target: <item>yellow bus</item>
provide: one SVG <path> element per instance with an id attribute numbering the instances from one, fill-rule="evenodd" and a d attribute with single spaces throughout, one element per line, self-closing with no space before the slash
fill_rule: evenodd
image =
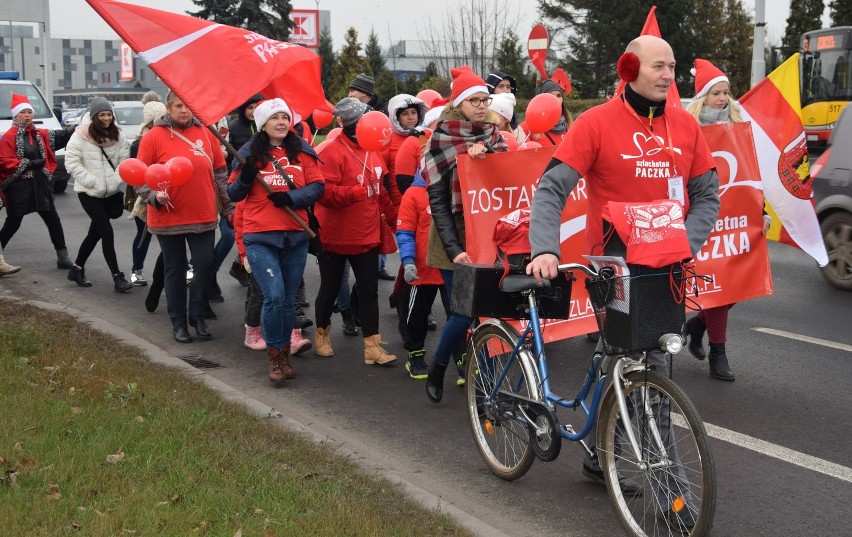
<path id="1" fill-rule="evenodd" d="M 807 32 L 802 36 L 800 44 L 800 70 L 802 109 L 801 113 L 802 121 L 809 146 L 824 146 L 828 139 L 842 111 L 852 97 L 852 27 L 844 26 Z"/>

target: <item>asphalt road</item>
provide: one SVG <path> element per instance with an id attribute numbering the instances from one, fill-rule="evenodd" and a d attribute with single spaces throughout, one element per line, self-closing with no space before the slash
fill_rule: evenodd
<path id="1" fill-rule="evenodd" d="M 182 345 L 173 341 L 164 298 L 154 315 L 144 311 L 145 287 L 123 295 L 115 293 L 99 248 L 85 267 L 93 288 L 79 289 L 58 269 L 46 229 L 37 215 L 30 215 L 6 249 L 7 260 L 25 268 L 20 274 L 0 279 L 0 296 L 15 296 L 65 305 L 118 324 L 180 358 L 203 358 L 219 365 L 204 371 L 320 432 L 368 468 L 387 470 L 509 535 L 622 535 L 605 490 L 580 475 L 581 447 L 564 444 L 560 458 L 550 463 L 536 462 L 528 474 L 516 482 L 504 482 L 490 474 L 480 459 L 467 428 L 462 390 L 447 384 L 443 403 L 435 406 L 425 398 L 423 381 L 410 381 L 404 368 L 404 350 L 394 330 L 395 315 L 386 302 L 393 283 L 380 281 L 380 325 L 391 350 L 401 358 L 395 366 L 383 368 L 363 365 L 361 338 L 343 336 L 337 315 L 332 330 L 335 358 L 317 358 L 311 352 L 294 360 L 299 376 L 282 388 L 272 387 L 266 380 L 265 354 L 242 347 L 244 290 L 224 271 L 218 278 L 227 302 L 213 305 L 220 318 L 210 323 L 215 339 Z M 852 508 L 852 390 L 852 295 L 832 289 L 823 281 L 814 262 L 803 253 L 783 245 L 769 245 L 776 295 L 741 303 L 730 312 L 728 351 L 737 380 L 729 384 L 709 378 L 706 365 L 684 352 L 675 358 L 674 377 L 689 393 L 711 433 L 718 478 L 718 503 L 713 536 L 790 535 L 848 535 Z M 552 344 L 547 350 L 556 386 L 577 386 L 592 345 L 582 338 Z M 72 259 L 89 223 L 71 189 L 56 198 Z M 121 266 L 129 274 L 130 244 L 135 228 L 131 220 L 114 220 Z M 319 285 L 318 271 L 311 257 L 305 274 L 312 302 Z M 147 267 L 150 272 L 159 248 L 153 240 Z M 438 333 L 431 333 L 426 346 L 435 346 Z"/>

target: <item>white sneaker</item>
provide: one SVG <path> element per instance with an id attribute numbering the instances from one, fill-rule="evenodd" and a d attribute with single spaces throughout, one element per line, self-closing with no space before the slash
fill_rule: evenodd
<path id="1" fill-rule="evenodd" d="M 147 286 L 147 282 L 144 277 L 142 270 L 136 270 L 132 272 L 130 278 L 130 283 L 135 286 Z"/>
<path id="2" fill-rule="evenodd" d="M 194 275 L 193 269 L 192 265 L 189 265 L 186 274 L 186 284 L 189 285 L 192 283 Z"/>

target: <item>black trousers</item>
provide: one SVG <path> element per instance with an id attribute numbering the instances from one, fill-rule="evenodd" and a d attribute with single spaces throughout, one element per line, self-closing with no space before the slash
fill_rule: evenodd
<path id="1" fill-rule="evenodd" d="M 249 274 L 250 278 L 250 284 L 247 290 L 247 294 L 245 304 L 245 325 L 252 327 L 257 327 L 261 325 L 261 315 L 264 298 L 263 293 L 258 284 L 253 274 Z"/>
<path id="2" fill-rule="evenodd" d="M 195 320 L 203 320 L 206 307 L 210 283 L 213 277 L 213 255 L 215 240 L 214 229 L 200 233 L 190 233 L 174 235 L 157 235 L 163 258 L 164 276 L 164 286 L 168 312 L 174 329 L 187 326 L 187 287 L 186 282 L 187 258 L 186 249 L 188 244 L 192 259 L 194 274 L 192 283 L 189 287 L 189 318 Z"/>
<path id="3" fill-rule="evenodd" d="M 397 304 L 397 311 L 399 322 L 399 330 L 406 350 L 413 351 L 425 348 L 425 341 L 428 330 L 428 320 L 435 298 L 439 291 L 446 314 L 450 316 L 449 299 L 444 285 L 434 285 L 430 284 L 413 286 L 403 282 L 402 295 Z"/>
<path id="4" fill-rule="evenodd" d="M 88 232 L 81 245 L 75 261 L 76 265 L 83 267 L 100 240 L 104 258 L 112 275 L 118 274 L 119 270 L 114 244 L 114 235 L 110 217 L 107 214 L 106 199 L 93 197 L 81 192 L 78 195 L 81 205 L 91 220 Z"/>
<path id="5" fill-rule="evenodd" d="M 378 320 L 378 247 L 367 252 L 356 255 L 345 255 L 329 252 L 325 252 L 318 256 L 318 261 L 321 279 L 320 287 L 316 300 L 316 319 L 317 327 L 326 328 L 331 325 L 331 317 L 334 303 L 340 289 L 345 261 L 349 261 L 358 288 L 359 304 L 359 314 L 362 332 L 365 338 L 379 333 Z"/>
<path id="6" fill-rule="evenodd" d="M 46 211 L 38 211 L 39 216 L 41 217 L 47 227 L 52 244 L 56 250 L 62 249 L 66 247 L 63 229 L 58 213 L 54 207 L 53 209 Z M 8 212 L 3 226 L 0 230 L 0 245 L 4 250 L 10 240 L 18 230 L 23 220 L 23 216 L 9 216 Z"/>

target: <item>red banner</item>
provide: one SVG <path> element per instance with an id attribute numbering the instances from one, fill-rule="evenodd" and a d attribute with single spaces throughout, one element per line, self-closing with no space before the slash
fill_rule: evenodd
<path id="1" fill-rule="evenodd" d="M 750 124 L 707 126 L 703 130 L 715 158 L 720 179 L 720 196 L 722 203 L 718 220 L 706 243 L 696 256 L 696 273 L 712 276 L 713 282 L 700 285 L 697 302 L 703 307 L 713 307 L 773 293 L 766 240 L 762 233 L 763 196 Z M 517 209 L 530 208 L 536 185 L 554 152 L 554 147 L 487 155 L 486 159 L 471 159 L 464 155 L 458 158 L 459 171 L 464 209 L 467 251 L 475 263 L 493 263 L 497 256 L 492 240 L 494 226 L 499 218 Z M 560 230 L 561 261 L 584 263 L 587 201 L 585 179 L 581 178 L 577 186 L 571 193 L 562 214 Z M 547 320 L 544 336 L 546 341 L 554 341 L 595 331 L 597 327 L 582 276 L 578 274 L 578 280 L 573 287 L 569 320 Z"/>
<path id="2" fill-rule="evenodd" d="M 704 245 L 695 257 L 697 274 L 712 276 L 713 282 L 699 287 L 698 303 L 704 308 L 730 304 L 738 301 L 773 294 L 773 289 L 768 257 L 767 238 L 762 235 L 764 195 L 750 122 L 732 124 L 725 124 L 701 127 L 716 162 L 720 183 L 719 195 L 722 203 L 716 225 Z"/>
<path id="3" fill-rule="evenodd" d="M 517 209 L 530 208 L 535 188 L 555 150 L 555 146 L 542 148 L 490 154 L 484 159 L 471 159 L 465 155 L 458 157 L 459 173 L 461 183 L 466 233 L 466 250 L 475 263 L 495 263 L 496 251 L 492 239 L 495 224 L 499 218 Z M 562 214 L 562 223 L 560 228 L 561 258 L 564 262 L 586 263 L 584 258 L 587 200 L 585 189 L 585 180 L 581 179 L 578 185 L 570 195 Z M 566 320 L 548 320 L 545 325 L 544 336 L 546 343 L 595 331 L 597 327 L 592 307 L 585 289 L 584 280 L 578 273 L 578 281 L 573 284 L 570 306 L 570 318 Z"/>

